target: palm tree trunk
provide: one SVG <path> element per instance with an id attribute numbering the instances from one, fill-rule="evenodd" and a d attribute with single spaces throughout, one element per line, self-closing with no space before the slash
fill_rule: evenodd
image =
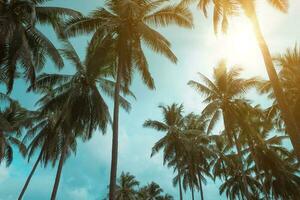
<path id="1" fill-rule="evenodd" d="M 199 170 L 198 175 L 199 183 L 201 198 L 201 200 L 204 200 L 203 188 L 202 185 L 201 177 L 201 173 Z"/>
<path id="2" fill-rule="evenodd" d="M 68 138 L 66 138 L 66 139 L 63 149 L 61 153 L 58 167 L 56 175 L 55 181 L 52 192 L 51 196 L 51 200 L 55 200 L 56 198 L 57 193 L 58 189 L 61 176 L 63 166 L 66 154 L 67 154 L 68 142 Z"/>
<path id="3" fill-rule="evenodd" d="M 243 177 L 245 177 L 243 167 L 243 157 L 240 144 L 238 141 L 238 139 L 236 133 L 232 131 L 231 126 L 229 123 L 228 119 L 230 118 L 226 118 L 229 116 L 227 112 L 228 112 L 226 107 L 222 107 L 223 119 L 223 121 L 225 129 L 226 134 L 231 144 L 232 142 L 234 146 L 235 146 L 239 157 L 240 157 L 241 168 L 242 174 L 243 172 Z M 248 190 L 246 190 L 246 195 L 248 198 Z M 247 182 L 245 178 L 245 184 L 247 184 Z M 241 195 L 242 197 L 243 199 L 243 195 Z M 233 140 L 232 138 L 233 136 Z"/>
<path id="4" fill-rule="evenodd" d="M 247 181 L 243 167 L 244 163 L 244 159 L 242 153 L 242 149 L 237 137 L 236 133 L 234 132 L 233 131 L 234 140 L 238 155 L 240 158 L 241 166 L 241 170 L 242 174 L 245 184 L 246 188 L 245 193 L 246 198 L 249 199 L 250 199 L 250 195 L 248 189 L 248 185 Z"/>
<path id="5" fill-rule="evenodd" d="M 194 188 L 195 187 L 191 186 L 192 199 L 193 200 L 194 200 Z"/>
<path id="6" fill-rule="evenodd" d="M 111 200 L 115 200 L 115 196 L 116 180 L 117 172 L 118 152 L 118 131 L 119 111 L 119 98 L 121 77 L 121 73 L 120 62 L 119 62 L 117 70 L 117 75 L 115 87 L 114 102 L 114 106 L 113 123 L 113 127 L 112 146 L 112 150 L 111 167 L 110 180 L 110 184 L 109 199 Z"/>
<path id="7" fill-rule="evenodd" d="M 278 76 L 273 64 L 271 55 L 268 47 L 263 35 L 261 31 L 260 25 L 254 8 L 254 5 L 250 5 L 249 9 L 250 11 L 248 15 L 251 21 L 254 32 L 262 54 L 267 72 L 272 85 L 273 89 L 277 102 L 282 114 L 286 127 L 286 129 L 289 135 L 294 149 L 299 162 L 300 160 L 300 139 L 299 134 L 300 134 L 299 130 L 300 130 L 287 104 Z"/>
<path id="8" fill-rule="evenodd" d="M 228 181 L 227 172 L 223 159 L 221 162 L 221 165 L 224 171 L 224 175 L 225 181 L 226 183 Z M 232 200 L 231 196 L 229 196 L 229 200 Z"/>
<path id="9" fill-rule="evenodd" d="M 263 177 L 260 176 L 260 171 L 257 164 L 258 162 L 256 156 L 255 148 L 255 144 L 254 141 L 256 140 L 248 135 L 247 138 L 249 142 L 249 145 L 252 156 L 253 161 L 254 159 L 255 167 L 255 171 L 259 181 L 262 186 L 263 192 L 265 195 L 264 199 L 269 200 L 269 196 L 265 185 L 263 181 Z"/>
<path id="10" fill-rule="evenodd" d="M 181 175 L 178 169 L 178 173 L 179 181 L 178 179 L 179 184 L 178 182 L 179 187 L 180 199 L 181 200 L 183 200 L 182 187 L 181 179 Z"/>
<path id="11" fill-rule="evenodd" d="M 42 148 L 38 157 L 28 177 L 24 185 L 20 194 L 18 198 L 18 200 L 22 200 L 23 196 L 24 195 L 27 188 L 30 182 L 33 175 L 34 174 L 37 167 L 42 157 L 43 152 L 43 148 Z"/>

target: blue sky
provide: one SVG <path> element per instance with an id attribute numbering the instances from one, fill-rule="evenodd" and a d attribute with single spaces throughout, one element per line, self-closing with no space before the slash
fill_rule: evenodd
<path id="1" fill-rule="evenodd" d="M 192 31 L 173 27 L 160 30 L 171 41 L 173 49 L 179 60 L 177 65 L 172 64 L 166 59 L 147 50 L 146 53 L 150 64 L 150 68 L 156 84 L 156 91 L 150 91 L 142 84 L 138 74 L 133 82 L 132 88 L 138 100 L 132 102 L 132 111 L 128 114 L 122 111 L 120 116 L 119 165 L 118 173 L 125 171 L 134 174 L 141 184 L 146 184 L 152 181 L 158 182 L 166 192 L 172 194 L 177 199 L 178 194 L 177 189 L 172 186 L 173 171 L 162 165 L 162 155 L 160 154 L 150 159 L 151 147 L 163 134 L 142 127 L 143 122 L 148 118 L 155 119 L 161 119 L 160 110 L 156 107 L 160 104 L 183 103 L 186 111 L 199 113 L 203 107 L 200 96 L 187 86 L 187 81 L 197 78 L 196 71 L 210 76 L 213 68 L 220 59 L 226 57 L 230 65 L 241 64 L 245 70 L 244 76 L 266 76 L 259 50 L 256 44 L 245 19 L 241 18 L 233 20 L 233 24 L 230 28 L 228 36 L 219 35 L 216 37 L 213 32 L 211 16 L 206 20 L 197 10 L 192 10 L 195 14 L 195 27 Z M 79 145 L 76 156 L 71 156 L 65 164 L 58 194 L 58 199 L 65 200 L 98 200 L 106 196 L 109 176 L 111 149 L 111 130 L 106 135 L 96 132 L 90 141 Z M 262 23 L 262 29 L 273 54 L 282 52 L 288 47 L 293 47 L 300 38 L 300 2 L 295 0 L 290 1 L 291 7 L 288 14 L 282 14 L 267 6 L 260 0 L 258 8 L 259 17 Z M 0 200 L 15 200 L 33 164 L 32 162 L 28 163 L 15 152 L 15 158 L 10 168 L 0 165 Z M 38 200 L 49 199 L 55 176 L 56 168 L 38 168 L 25 196 L 25 200 Z M 53 0 L 49 5 L 69 7 L 86 13 L 102 5 L 103 0 Z M 19 100 L 23 106 L 33 109 L 37 96 L 25 92 L 27 86 L 20 79 L 16 84 L 13 97 Z M 219 183 L 209 182 L 204 188 L 206 200 L 227 199 L 220 196 L 218 191 Z M 83 57 L 88 37 L 76 37 L 72 42 L 79 54 Z M 253 100 L 266 106 L 269 102 L 251 92 L 249 96 Z M 55 42 L 55 37 L 51 29 L 42 26 L 41 30 Z M 62 72 L 68 73 L 72 72 L 72 68 L 68 63 Z M 48 63 L 46 67 L 46 72 L 53 72 L 52 64 Z M 186 199 L 190 199 L 190 193 L 186 192 Z M 108 99 L 108 103 L 112 109 L 112 101 Z M 234 42 L 233 37 L 239 38 Z"/>

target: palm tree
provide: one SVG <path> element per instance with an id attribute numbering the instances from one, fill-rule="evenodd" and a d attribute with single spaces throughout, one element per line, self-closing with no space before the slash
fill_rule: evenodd
<path id="1" fill-rule="evenodd" d="M 162 54 L 175 63 L 178 60 L 171 50 L 169 41 L 159 33 L 149 26 L 152 25 L 165 26 L 173 23 L 183 27 L 192 27 L 192 16 L 186 7 L 178 6 L 167 6 L 160 8 L 165 1 L 149 0 L 151 1 L 139 0 L 123 1 L 119 0 L 115 1 L 111 0 L 106 2 L 106 7 L 93 11 L 89 17 L 74 18 L 68 23 L 67 34 L 70 36 L 80 33 L 86 33 L 95 32 L 92 38 L 102 37 L 103 34 L 112 35 L 115 39 L 116 56 L 117 64 L 115 77 L 116 79 L 114 105 L 112 153 L 112 157 L 110 181 L 110 200 L 114 200 L 117 169 L 118 145 L 118 132 L 119 110 L 119 92 L 121 83 L 124 82 L 126 86 L 130 85 L 132 78 L 133 70 L 136 69 L 140 72 L 144 82 L 150 89 L 154 89 L 154 82 L 148 68 L 148 63 L 140 43 L 144 42 L 155 52 Z"/>
<path id="2" fill-rule="evenodd" d="M 212 170 L 212 174 L 214 178 L 214 179 L 219 178 L 221 180 L 226 181 L 229 174 L 229 170 L 234 169 L 233 165 L 234 165 L 231 158 L 232 154 L 229 152 L 231 148 L 231 147 L 227 142 L 226 137 L 223 133 L 219 135 L 215 135 L 211 136 L 212 143 L 212 147 L 211 148 L 214 153 L 214 157 L 211 161 L 210 163 L 210 167 Z"/>
<path id="3" fill-rule="evenodd" d="M 39 154 L 27 179 L 17 200 L 22 200 L 23 197 L 31 180 L 31 179 L 35 172 L 37 167 L 40 163 L 47 167 L 48 162 L 52 162 L 53 167 L 54 166 L 59 154 L 59 149 L 57 149 L 60 138 L 56 136 L 58 135 L 54 129 L 56 122 L 58 118 L 58 113 L 52 113 L 44 115 L 39 114 L 34 118 L 32 123 L 34 124 L 27 132 L 24 138 L 23 137 L 23 142 L 26 143 L 30 140 L 31 141 L 27 148 L 27 153 L 28 163 L 38 149 L 39 150 Z"/>
<path id="4" fill-rule="evenodd" d="M 61 50 L 62 54 L 74 64 L 76 71 L 74 75 L 54 74 L 43 74 L 39 76 L 34 87 L 28 89 L 45 94 L 39 101 L 42 106 L 42 115 L 46 115 L 52 113 L 58 113 L 54 130 L 57 128 L 61 130 L 56 137 L 61 137 L 61 143 L 64 144 L 61 149 L 57 174 L 52 194 L 51 199 L 55 199 L 60 179 L 60 176 L 65 158 L 69 151 L 68 149 L 74 147 L 72 145 L 76 144 L 75 138 L 79 137 L 86 141 L 92 137 L 94 131 L 99 128 L 105 133 L 107 124 L 110 120 L 108 108 L 100 91 L 110 96 L 113 94 L 114 82 L 105 78 L 110 75 L 113 63 L 111 57 L 110 44 L 105 41 L 100 41 L 96 44 L 92 43 L 88 46 L 88 51 L 85 62 L 81 62 L 75 50 L 69 42 L 64 39 L 64 49 Z M 120 103 L 126 110 L 130 109 L 130 104 L 122 97 L 120 97 Z M 102 54 L 101 59 L 97 59 L 95 52 Z M 129 90 L 125 92 L 123 85 L 121 90 L 126 94 L 131 94 Z M 98 63 L 94 63 L 95 59 Z"/>
<path id="5" fill-rule="evenodd" d="M 247 79 L 240 78 L 241 68 L 232 68 L 227 70 L 225 62 L 223 60 L 214 70 L 214 81 L 199 73 L 199 75 L 204 84 L 194 81 L 190 81 L 188 84 L 197 90 L 201 94 L 205 96 L 205 100 L 203 102 L 207 104 L 202 113 L 202 117 L 205 119 L 210 119 L 207 131 L 209 134 L 222 114 L 223 118 L 223 122 L 225 129 L 225 133 L 228 140 L 230 144 L 234 143 L 238 154 L 241 160 L 241 164 L 240 168 L 242 168 L 243 162 L 243 158 L 242 145 L 238 138 L 238 132 L 236 131 L 237 123 L 237 116 L 236 112 L 239 108 L 241 102 L 245 102 L 243 96 L 247 90 L 257 85 L 259 79 L 255 78 L 251 78 Z M 251 198 L 248 194 L 246 198 Z M 246 176 L 245 179 L 246 182 Z"/>
<path id="6" fill-rule="evenodd" d="M 197 177 L 198 181 L 196 185 L 200 191 L 201 199 L 204 200 L 203 183 L 206 183 L 206 179 L 204 175 L 211 177 L 209 167 L 209 160 L 213 158 L 214 154 L 211 150 L 209 145 L 212 139 L 206 134 L 207 121 L 205 119 L 203 122 L 203 118 L 192 113 L 185 117 L 185 123 L 184 132 L 187 138 L 187 146 L 185 154 L 183 160 L 183 166 L 188 165 L 193 165 L 185 168 L 190 169 L 196 169 L 192 173 L 194 172 L 193 176 Z"/>
<path id="7" fill-rule="evenodd" d="M 136 200 L 136 192 L 137 194 L 136 187 L 140 186 L 139 185 L 139 183 L 132 174 L 131 176 L 127 171 L 126 175 L 123 171 L 118 181 L 116 193 L 116 199 L 119 200 Z"/>
<path id="8" fill-rule="evenodd" d="M 240 78 L 241 68 L 232 68 L 228 70 L 224 61 L 223 61 L 218 64 L 218 66 L 214 69 L 213 80 L 211 80 L 199 72 L 200 80 L 205 84 L 195 81 L 189 81 L 188 85 L 192 87 L 202 95 L 206 98 L 202 101 L 207 105 L 202 112 L 201 116 L 205 119 L 210 119 L 207 131 L 209 134 L 215 126 L 216 122 L 219 120 L 221 115 L 223 116 L 223 122 L 225 129 L 225 133 L 229 141 L 236 141 L 237 137 L 234 133 L 234 128 L 235 120 L 233 116 L 235 116 L 235 111 L 238 106 L 240 101 L 244 101 L 243 98 L 245 92 L 254 87 L 258 84 L 258 79 L 257 77 L 246 79 Z"/>
<path id="9" fill-rule="evenodd" d="M 175 181 L 179 186 L 180 200 L 182 200 L 182 193 L 180 165 L 181 161 L 180 162 L 182 152 L 184 151 L 185 142 L 183 138 L 184 136 L 182 133 L 184 124 L 183 109 L 183 105 L 173 104 L 169 106 L 158 106 L 162 110 L 163 116 L 163 121 L 151 120 L 146 120 L 143 126 L 145 127 L 152 128 L 158 131 L 162 131 L 166 133 L 164 137 L 163 137 L 157 142 L 155 144 L 152 149 L 152 156 L 159 152 L 159 151 L 163 149 L 164 155 L 164 164 L 168 162 L 172 162 L 177 170 L 177 181 Z"/>
<path id="10" fill-rule="evenodd" d="M 262 33 L 256 11 L 255 5 L 255 1 L 243 0 L 232 0 L 228 1 L 218 0 L 199 0 L 199 7 L 207 16 L 207 9 L 208 5 L 212 3 L 214 6 L 214 17 L 213 15 L 215 32 L 217 32 L 218 27 L 220 24 L 224 32 L 227 30 L 229 17 L 238 15 L 241 10 L 250 21 L 264 60 L 265 65 L 273 90 L 284 120 L 286 127 L 286 129 L 291 139 L 291 141 L 299 160 L 300 160 L 300 138 L 299 133 L 300 131 L 295 119 L 292 114 L 289 106 L 288 105 L 279 80 L 276 70 L 275 70 L 270 51 Z M 274 7 L 283 12 L 287 12 L 288 8 L 288 0 L 268 0 L 267 2 L 271 4 Z M 183 0 L 183 2 L 189 2 L 192 0 Z"/>
<path id="11" fill-rule="evenodd" d="M 248 169 L 241 172 L 240 170 L 236 169 L 220 187 L 220 194 L 226 192 L 226 194 L 227 198 L 234 199 L 245 199 L 250 200 L 259 199 L 257 195 L 260 191 L 261 186 L 258 180 L 257 179 L 251 176 L 251 170 Z"/>
<path id="12" fill-rule="evenodd" d="M 143 200 L 173 200 L 173 198 L 171 195 L 167 194 L 163 195 L 161 194 L 163 191 L 157 183 L 153 182 L 151 182 L 151 183 L 139 189 L 136 194 L 136 199 Z"/>
<path id="13" fill-rule="evenodd" d="M 149 194 L 148 195 L 148 190 L 147 186 L 145 186 L 141 188 L 137 191 L 137 198 L 140 200 L 148 200 Z"/>
<path id="14" fill-rule="evenodd" d="M 171 195 L 167 194 L 163 195 L 165 196 L 161 196 L 157 197 L 157 200 L 174 200 L 174 199 Z"/>
<path id="15" fill-rule="evenodd" d="M 1 93 L 1 98 L 5 99 L 10 101 L 9 106 L 0 111 L 0 117 L 1 121 L 0 126 L 0 163 L 5 159 L 6 163 L 6 167 L 10 165 L 13 159 L 13 146 L 17 147 L 20 152 L 24 156 L 26 152 L 26 147 L 20 139 L 21 133 L 22 128 L 28 127 L 30 124 L 30 112 L 24 108 L 20 106 L 18 102 L 12 100 L 7 96 Z"/>
<path id="16" fill-rule="evenodd" d="M 269 195 L 270 193 L 272 197 L 286 199 L 295 199 L 299 194 L 298 186 L 300 178 L 297 174 L 298 167 L 295 163 L 295 158 L 286 148 L 282 146 L 282 141 L 285 137 L 275 136 L 271 137 L 269 136 L 272 129 L 272 125 L 264 112 L 257 106 L 252 109 L 250 105 L 244 104 L 244 108 L 239 116 L 239 121 L 241 125 L 241 135 L 249 147 L 247 151 L 249 152 L 247 164 L 251 165 L 252 163 L 257 179 L 261 183 L 266 199 L 270 199 Z M 293 187 L 294 192 L 287 192 Z M 278 185 L 282 185 L 279 188 Z"/>
<path id="17" fill-rule="evenodd" d="M 179 150 L 178 146 L 176 151 L 180 150 L 177 155 L 172 158 L 168 161 L 168 167 L 174 167 L 174 171 L 178 171 L 177 175 L 173 179 L 173 184 L 174 186 L 179 183 L 183 182 L 184 190 L 186 190 L 187 186 L 191 189 L 192 193 L 192 198 L 194 198 L 194 186 L 200 190 L 201 198 L 204 199 L 202 183 L 206 181 L 204 174 L 210 176 L 208 168 L 208 159 L 210 159 L 212 155 L 208 144 L 210 139 L 205 133 L 207 121 L 198 116 L 193 113 L 190 113 L 181 120 L 182 121 L 179 126 L 179 135 L 178 139 L 180 140 L 178 144 L 182 146 Z"/>
<path id="18" fill-rule="evenodd" d="M 157 200 L 160 196 L 160 195 L 163 191 L 162 187 L 161 189 L 160 187 L 157 183 L 153 182 L 152 182 L 145 187 L 147 187 L 148 195 L 149 195 L 148 200 Z"/>
<path id="19" fill-rule="evenodd" d="M 214 155 L 209 164 L 213 178 L 215 181 L 217 177 L 218 178 L 223 182 L 227 182 L 228 181 L 228 177 L 230 177 L 230 174 L 233 174 L 235 170 L 239 168 L 239 162 L 235 162 L 237 161 L 237 157 L 235 153 L 231 151 L 233 146 L 228 144 L 228 140 L 226 140 L 226 134 L 225 136 L 223 132 L 219 135 L 213 135 L 211 136 L 212 144 L 211 148 L 214 154 Z M 231 196 L 227 197 L 231 200 L 232 200 Z"/>
<path id="20" fill-rule="evenodd" d="M 300 90 L 298 83 L 300 79 L 300 73 L 299 69 L 300 63 L 300 50 L 296 44 L 294 48 L 288 48 L 283 54 L 279 55 L 274 58 L 275 62 L 279 69 L 279 73 L 278 73 L 281 84 L 287 99 L 289 105 L 296 120 L 300 117 L 300 103 L 299 98 L 300 98 L 299 94 Z M 273 104 L 268 110 L 268 117 L 274 120 L 274 122 L 277 126 L 278 129 L 284 129 L 283 124 L 283 118 L 280 112 L 279 107 L 276 100 L 273 92 L 272 91 L 272 86 L 270 81 L 263 81 L 259 89 L 262 94 L 267 93 L 269 98 L 274 100 Z"/>
<path id="21" fill-rule="evenodd" d="M 17 63 L 20 62 L 20 67 L 24 68 L 24 77 L 34 86 L 36 70 L 40 70 L 45 64 L 45 56 L 48 55 L 59 69 L 63 67 L 63 61 L 59 53 L 55 47 L 48 38 L 35 28 L 36 21 L 43 23 L 51 23 L 52 25 L 58 27 L 54 24 L 61 22 L 64 16 L 81 16 L 78 12 L 66 8 L 48 7 L 41 7 L 40 3 L 46 2 L 39 0 L 13 0 L 9 1 L 5 1 L 0 1 L 0 6 L 1 10 L 0 17 L 1 25 L 0 30 L 0 46 L 1 50 L 0 55 L 0 68 L 3 73 L 3 77 L 6 83 L 8 93 L 11 92 L 13 88 L 14 80 L 18 74 L 17 69 Z"/>
<path id="22" fill-rule="evenodd" d="M 188 187 L 190 189 L 192 197 L 191 199 L 194 200 L 194 190 L 195 186 L 196 188 L 200 187 L 198 186 L 197 171 L 197 170 L 195 166 L 195 161 L 191 159 L 187 159 L 184 161 L 188 163 L 187 164 L 181 167 L 182 183 L 184 191 L 186 191 Z"/>

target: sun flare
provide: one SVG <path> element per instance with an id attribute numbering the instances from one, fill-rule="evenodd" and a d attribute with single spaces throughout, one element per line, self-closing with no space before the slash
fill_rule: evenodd
<path id="1" fill-rule="evenodd" d="M 226 34 L 219 33 L 216 37 L 217 55 L 218 53 L 219 57 L 226 60 L 229 66 L 239 65 L 247 70 L 247 71 L 256 72 L 260 69 L 259 65 L 260 65 L 258 61 L 262 61 L 257 43 L 251 26 L 249 22 L 245 19 L 239 19 L 234 21 L 230 25 L 228 30 Z"/>

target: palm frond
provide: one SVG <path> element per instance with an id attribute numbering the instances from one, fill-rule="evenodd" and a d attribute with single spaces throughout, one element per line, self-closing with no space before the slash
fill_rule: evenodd
<path id="1" fill-rule="evenodd" d="M 170 48 L 170 44 L 168 40 L 166 38 L 156 31 L 144 24 L 140 23 L 137 28 L 141 34 L 141 37 L 144 42 L 154 51 L 160 53 L 164 55 L 173 62 L 175 63 L 177 62 L 177 58 L 171 50 Z"/>
<path id="2" fill-rule="evenodd" d="M 283 12 L 287 12 L 289 5 L 288 0 L 268 0 L 269 3 L 274 7 L 279 10 Z"/>
<path id="3" fill-rule="evenodd" d="M 187 7 L 178 5 L 169 5 L 147 16 L 145 16 L 143 20 L 147 23 L 149 23 L 158 26 L 166 26 L 171 24 L 175 24 L 182 27 L 188 28 L 192 28 L 193 26 L 193 19 L 192 14 Z"/>

